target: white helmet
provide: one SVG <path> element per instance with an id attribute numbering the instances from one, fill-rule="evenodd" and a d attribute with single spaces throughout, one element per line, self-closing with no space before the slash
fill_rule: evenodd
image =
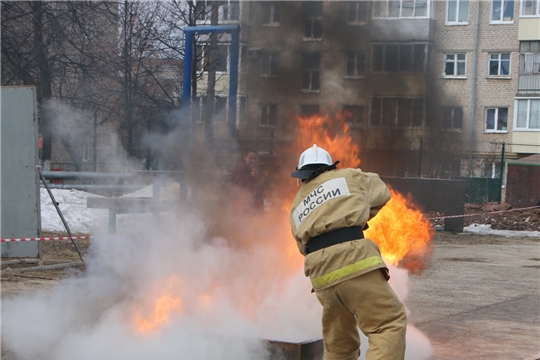
<path id="1" fill-rule="evenodd" d="M 305 179 L 309 177 L 313 171 L 316 166 L 312 166 L 314 165 L 323 166 L 328 165 L 332 165 L 332 159 L 329 153 L 325 150 L 321 148 L 314 144 L 313 146 L 307 149 L 300 155 L 298 165 L 296 171 L 292 172 L 291 176 L 296 178 Z"/>

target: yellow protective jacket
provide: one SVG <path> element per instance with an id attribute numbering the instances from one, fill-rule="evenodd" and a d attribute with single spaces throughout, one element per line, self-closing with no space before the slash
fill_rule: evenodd
<path id="1" fill-rule="evenodd" d="M 380 251 L 376 243 L 369 239 L 361 239 L 337 244 L 306 255 L 306 246 L 311 238 L 330 231 L 346 227 L 357 226 L 363 227 L 369 219 L 376 215 L 391 197 L 389 189 L 377 174 L 349 168 L 328 171 L 303 184 L 298 192 L 291 208 L 290 221 L 292 232 L 301 253 L 306 256 L 304 265 L 305 275 L 311 278 L 314 291 L 324 289 L 341 282 L 379 268 L 384 269 L 387 275 L 388 270 L 381 256 Z"/>

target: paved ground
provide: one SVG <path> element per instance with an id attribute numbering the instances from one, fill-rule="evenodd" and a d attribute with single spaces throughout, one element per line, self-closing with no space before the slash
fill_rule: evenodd
<path id="1" fill-rule="evenodd" d="M 469 234 L 450 234 L 438 233 L 435 239 L 435 249 L 431 264 L 421 276 L 410 276 L 410 294 L 407 305 L 411 312 L 410 321 L 428 336 L 434 348 L 434 360 L 474 359 L 535 360 L 540 358 L 540 238 L 508 238 L 492 236 L 481 236 Z"/>
<path id="2" fill-rule="evenodd" d="M 409 320 L 430 339 L 434 349 L 434 360 L 494 360 L 535 360 L 540 359 L 540 238 L 509 238 L 485 235 L 437 233 L 434 240 L 434 253 L 431 263 L 421 275 L 410 275 L 409 297 L 406 304 L 411 311 Z M 2 297 L 49 286 L 66 275 L 62 270 L 55 270 L 2 276 Z M 19 360 L 3 349 L 1 355 L 1 360 Z M 66 259 L 66 254 L 57 248 L 56 252 Z"/>

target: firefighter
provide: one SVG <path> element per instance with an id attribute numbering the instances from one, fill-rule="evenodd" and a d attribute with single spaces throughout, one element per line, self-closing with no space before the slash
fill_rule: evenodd
<path id="1" fill-rule="evenodd" d="M 300 155 L 297 170 L 290 175 L 301 180 L 302 184 L 292 205 L 290 216 L 291 229 L 300 251 L 305 257 L 304 267 L 305 275 L 311 279 L 313 290 L 323 307 L 322 322 L 324 349 L 324 360 L 357 360 L 360 354 L 360 341 L 358 327 L 369 339 L 369 348 L 366 354 L 366 360 L 378 359 L 391 360 L 404 359 L 407 318 L 404 307 L 388 283 L 389 271 L 382 258 L 377 243 L 363 237 L 363 231 L 368 221 L 392 198 L 388 188 L 376 173 L 363 172 L 359 169 L 337 169 L 338 160 L 334 164 L 329 153 L 315 144 Z"/>

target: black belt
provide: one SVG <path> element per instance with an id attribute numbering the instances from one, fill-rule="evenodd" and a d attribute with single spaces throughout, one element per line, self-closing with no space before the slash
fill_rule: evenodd
<path id="1" fill-rule="evenodd" d="M 356 226 L 352 227 L 347 227 L 327 232 L 320 235 L 314 237 L 310 239 L 306 246 L 306 255 L 324 248 L 345 242 L 364 238 L 362 227 Z"/>

